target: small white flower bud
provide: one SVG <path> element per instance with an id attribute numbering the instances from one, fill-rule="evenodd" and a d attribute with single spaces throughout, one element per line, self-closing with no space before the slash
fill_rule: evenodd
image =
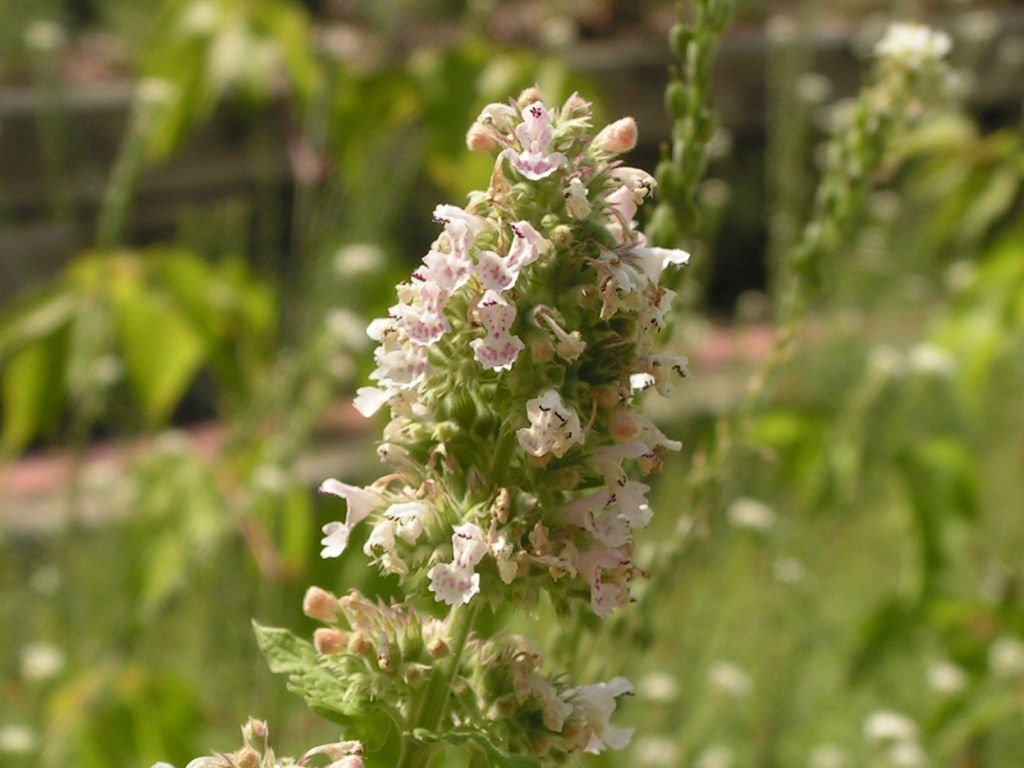
<path id="1" fill-rule="evenodd" d="M 631 117 L 624 117 L 604 127 L 593 140 L 592 146 L 596 149 L 618 154 L 630 151 L 637 145 L 637 126 L 635 120 Z"/>
<path id="2" fill-rule="evenodd" d="M 331 628 L 318 628 L 314 633 L 314 645 L 318 652 L 324 655 L 333 655 L 343 653 L 347 648 L 349 643 L 349 639 L 344 632 Z"/>
<path id="3" fill-rule="evenodd" d="M 312 585 L 305 594 L 303 601 L 303 611 L 306 616 L 328 623 L 334 623 L 340 611 L 340 606 L 338 600 L 332 593 Z"/>

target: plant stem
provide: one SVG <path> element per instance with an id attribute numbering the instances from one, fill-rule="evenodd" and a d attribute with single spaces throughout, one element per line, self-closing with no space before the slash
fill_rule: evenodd
<path id="1" fill-rule="evenodd" d="M 417 741 L 410 732 L 417 728 L 422 728 L 432 732 L 437 732 L 443 723 L 452 688 L 452 682 L 458 671 L 465 645 L 483 600 L 477 599 L 473 604 L 453 607 L 451 613 L 449 635 L 451 651 L 450 655 L 440 660 L 434 670 L 424 696 L 415 709 L 409 733 L 405 734 L 402 754 L 395 768 L 426 768 L 434 752 L 434 746 Z"/>

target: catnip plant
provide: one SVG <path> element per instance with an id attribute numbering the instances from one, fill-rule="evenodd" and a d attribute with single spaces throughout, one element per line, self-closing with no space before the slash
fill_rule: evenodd
<path id="1" fill-rule="evenodd" d="M 633 732 L 612 722 L 619 699 L 633 691 L 629 680 L 577 681 L 549 667 L 538 645 L 525 637 L 476 629 L 482 611 L 532 610 L 544 594 L 557 610 L 581 605 L 603 618 L 631 603 L 631 582 L 644 574 L 634 562 L 634 534 L 650 522 L 649 485 L 635 477 L 659 471 L 662 453 L 681 448 L 638 412 L 638 395 L 650 389 L 667 396 L 686 371 L 686 360 L 658 352 L 657 336 L 666 327 L 674 293 L 658 283 L 665 269 L 687 264 L 686 251 L 651 246 L 636 223 L 638 207 L 651 197 L 654 177 L 617 159 L 636 145 L 637 126 L 629 117 L 593 131 L 591 105 L 575 93 L 556 108 L 531 87 L 513 101 L 488 105 L 469 129 L 467 147 L 495 157 L 488 189 L 470 193 L 467 206 L 439 205 L 433 213 L 441 232 L 411 277 L 397 287 L 398 302 L 367 328 L 376 345 L 373 385 L 358 389 L 354 406 L 368 418 L 384 408 L 390 415 L 377 450 L 389 471 L 367 487 L 329 478 L 319 490 L 344 502 L 344 518 L 323 527 L 322 557 L 336 558 L 357 541 L 376 568 L 397 578 L 405 600 L 386 604 L 353 591 L 339 597 L 315 586 L 307 591 L 302 610 L 321 624 L 310 642 L 282 629 L 256 627 L 259 642 L 273 671 L 286 674 L 314 711 L 344 727 L 344 741 L 315 747 L 296 760 L 277 758 L 267 743 L 267 724 L 253 719 L 244 727 L 241 751 L 195 759 L 189 768 L 247 768 L 328 763 L 335 768 L 383 765 L 424 768 L 439 751 L 464 744 L 476 765 L 535 766 L 562 764 L 576 754 L 624 748 Z"/>

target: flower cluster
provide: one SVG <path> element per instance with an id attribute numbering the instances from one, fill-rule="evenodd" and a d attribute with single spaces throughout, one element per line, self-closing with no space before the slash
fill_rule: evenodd
<path id="1" fill-rule="evenodd" d="M 544 675 L 542 652 L 525 638 L 513 635 L 497 639 L 470 639 L 449 685 L 455 698 L 453 724 L 486 733 L 509 753 L 542 756 L 558 763 L 579 752 L 597 754 L 608 748 L 620 749 L 628 743 L 633 730 L 620 728 L 609 722 L 620 696 L 633 693 L 633 686 L 625 679 L 574 688 L 563 675 L 554 678 Z M 390 720 L 410 732 L 434 663 L 452 655 L 449 621 L 421 616 L 411 608 L 374 602 L 353 591 L 341 598 L 314 586 L 307 591 L 303 605 L 305 614 L 325 624 L 314 632 L 313 645 L 325 669 L 344 682 L 344 699 L 331 706 L 344 715 L 373 707 L 386 709 Z M 302 691 L 307 684 L 301 676 L 292 681 Z M 294 670 L 290 659 L 281 666 Z"/>
<path id="2" fill-rule="evenodd" d="M 266 722 L 251 718 L 242 728 L 244 747 L 231 754 L 221 753 L 195 758 L 185 768 L 294 768 L 308 765 L 312 759 L 319 756 L 326 759 L 327 768 L 364 768 L 363 747 L 359 741 L 342 741 L 318 746 L 306 751 L 298 761 L 290 757 L 278 758 L 269 744 L 269 730 Z M 174 768 L 169 763 L 158 762 L 152 768 Z"/>
<path id="3" fill-rule="evenodd" d="M 467 146 L 496 158 L 489 189 L 471 194 L 466 208 L 440 204 L 433 214 L 442 231 L 408 281 L 398 286 L 398 302 L 367 330 L 376 345 L 373 385 L 358 390 L 355 406 L 367 417 L 387 405 L 391 416 L 378 451 L 394 471 L 365 488 L 328 479 L 320 490 L 347 500 L 346 519 L 324 526 L 323 557 L 340 556 L 360 522 L 372 523 L 362 549 L 385 571 L 402 577 L 410 593 L 430 591 L 438 601 L 454 606 L 503 594 L 531 602 L 543 588 L 558 602 L 584 597 L 601 617 L 631 600 L 629 582 L 640 572 L 633 562 L 633 531 L 649 523 L 648 485 L 629 477 L 632 464 L 645 474 L 660 469 L 661 453 L 681 447 L 635 411 L 637 395 L 648 389 L 670 394 L 675 378 L 686 375 L 685 359 L 656 353 L 655 336 L 665 328 L 674 292 L 659 284 L 663 269 L 687 263 L 685 251 L 651 247 L 636 225 L 636 214 L 656 183 L 646 171 L 622 166 L 615 156 L 636 145 L 636 125 L 627 117 L 592 134 L 590 105 L 574 93 L 559 109 L 546 106 L 536 89 L 527 89 L 516 102 L 488 105 L 468 132 Z"/>

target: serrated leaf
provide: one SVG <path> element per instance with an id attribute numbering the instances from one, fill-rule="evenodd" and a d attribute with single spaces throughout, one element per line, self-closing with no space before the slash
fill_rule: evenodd
<path id="1" fill-rule="evenodd" d="M 520 755 L 513 755 L 505 752 L 496 746 L 484 735 L 478 732 L 462 731 L 451 731 L 444 733 L 434 733 L 422 728 L 413 730 L 412 736 L 425 744 L 437 744 L 442 742 L 458 746 L 468 745 L 472 749 L 483 753 L 488 760 L 490 765 L 505 768 L 539 768 L 543 764 L 537 758 Z"/>
<path id="2" fill-rule="evenodd" d="M 258 644 L 265 657 L 272 672 L 289 675 L 289 689 L 301 695 L 316 712 L 333 721 L 347 724 L 351 717 L 359 715 L 359 711 L 353 711 L 353 704 L 346 699 L 344 681 L 336 679 L 330 672 L 320 665 L 318 655 L 312 644 L 297 637 L 286 629 L 265 627 L 253 622 Z"/>

